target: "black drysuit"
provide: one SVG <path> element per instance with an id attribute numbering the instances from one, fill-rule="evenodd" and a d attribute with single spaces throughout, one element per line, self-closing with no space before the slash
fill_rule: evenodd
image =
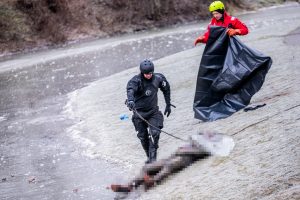
<path id="1" fill-rule="evenodd" d="M 170 105 L 170 86 L 163 74 L 153 73 L 152 78 L 148 80 L 144 78 L 143 74 L 136 75 L 128 82 L 127 87 L 127 95 L 128 101 L 135 101 L 135 108 L 137 112 L 151 124 L 156 127 L 161 128 L 157 129 L 148 125 L 146 122 L 140 119 L 138 115 L 134 113 L 132 119 L 136 131 L 138 132 L 137 137 L 140 139 L 142 146 L 146 153 L 149 162 L 156 160 L 158 144 L 159 139 L 161 130 L 163 127 L 163 115 L 159 110 L 157 93 L 159 88 L 162 91 L 167 105 Z M 149 138 L 150 134 L 152 135 L 153 141 Z"/>

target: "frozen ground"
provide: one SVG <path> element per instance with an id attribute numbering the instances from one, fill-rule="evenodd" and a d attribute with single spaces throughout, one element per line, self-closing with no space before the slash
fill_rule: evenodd
<path id="1" fill-rule="evenodd" d="M 241 39 L 249 46 L 256 49 L 273 58 L 273 64 L 263 87 L 252 99 L 252 103 L 266 103 L 266 106 L 254 111 L 246 112 L 241 111 L 226 119 L 208 123 L 201 123 L 193 118 L 192 106 L 199 63 L 203 49 L 203 45 L 196 48 L 172 55 L 159 60 L 155 61 L 156 71 L 164 73 L 170 82 L 172 90 L 172 101 L 177 107 L 172 113 L 170 117 L 165 119 L 165 130 L 181 137 L 186 137 L 200 130 L 215 130 L 234 136 L 236 147 L 233 153 L 227 158 L 212 158 L 196 163 L 180 173 L 171 177 L 161 185 L 135 198 L 146 199 L 300 199 L 300 193 L 300 97 L 299 80 L 300 47 L 299 43 L 300 15 L 296 10 L 300 7 L 296 4 L 295 6 L 281 10 L 268 10 L 244 17 L 252 29 L 250 34 Z M 69 94 L 69 101 L 65 108 L 65 114 L 78 123 L 68 129 L 68 134 L 79 144 L 85 144 L 85 156 L 104 159 L 110 162 L 121 164 L 129 174 L 123 181 L 133 176 L 142 166 L 145 158 L 132 124 L 130 120 L 123 121 L 118 118 L 122 114 L 132 115 L 124 105 L 126 83 L 134 74 L 138 73 L 138 68 L 136 67 L 102 79 Z M 180 145 L 180 141 L 175 140 L 162 133 L 160 143 L 159 158 L 167 157 Z M 163 99 L 160 95 L 160 108 L 164 109 Z M 106 181 L 110 183 L 117 178 Z"/>

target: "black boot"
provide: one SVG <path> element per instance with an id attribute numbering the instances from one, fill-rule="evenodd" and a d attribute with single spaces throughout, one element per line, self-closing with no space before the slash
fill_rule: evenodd
<path id="1" fill-rule="evenodd" d="M 149 163 L 151 163 L 155 161 L 156 161 L 157 157 L 157 149 L 151 149 L 151 151 L 149 153 Z"/>
<path id="2" fill-rule="evenodd" d="M 160 133 L 160 131 L 151 129 L 150 133 L 152 134 L 150 135 L 149 136 L 149 160 L 151 164 L 153 162 L 156 161 L 157 155 L 157 150 L 159 146 L 158 145 Z"/>
<path id="3" fill-rule="evenodd" d="M 145 162 L 145 164 L 147 164 L 151 163 L 149 156 Z"/>
<path id="4" fill-rule="evenodd" d="M 148 132 L 139 132 L 138 137 L 140 140 L 142 146 L 144 150 L 147 157 L 146 164 L 149 163 L 149 141 L 147 137 L 148 136 Z"/>
<path id="5" fill-rule="evenodd" d="M 141 143 L 147 157 L 147 160 L 145 162 L 146 164 L 149 163 L 149 144 L 141 140 Z"/>

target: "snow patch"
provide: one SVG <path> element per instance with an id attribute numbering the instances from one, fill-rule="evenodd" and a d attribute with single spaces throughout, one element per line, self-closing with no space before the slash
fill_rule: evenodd
<path id="1" fill-rule="evenodd" d="M 5 116 L 0 116 L 0 122 L 7 120 L 7 117 Z"/>

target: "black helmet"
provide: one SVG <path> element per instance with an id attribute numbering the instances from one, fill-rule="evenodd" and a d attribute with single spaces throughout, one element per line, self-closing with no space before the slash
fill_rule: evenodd
<path id="1" fill-rule="evenodd" d="M 153 74 L 154 70 L 154 64 L 152 63 L 153 62 L 147 59 L 146 59 L 140 63 L 140 70 L 142 74 L 148 74 L 152 72 Z"/>

